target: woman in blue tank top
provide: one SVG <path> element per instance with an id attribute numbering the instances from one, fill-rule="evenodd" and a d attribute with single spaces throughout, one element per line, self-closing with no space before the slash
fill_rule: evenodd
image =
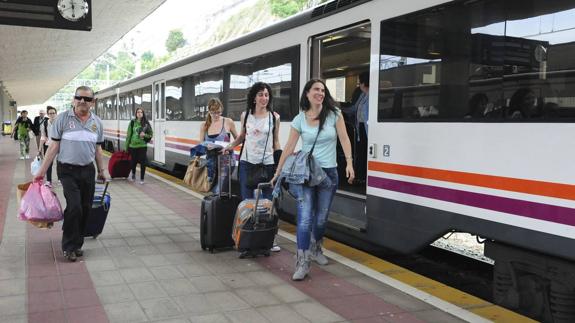
<path id="1" fill-rule="evenodd" d="M 220 100 L 216 98 L 211 98 L 208 102 L 208 110 L 209 112 L 204 123 L 202 124 L 200 132 L 200 140 L 204 142 L 231 142 L 230 133 L 236 138 L 237 134 L 233 120 L 229 118 L 223 117 L 221 115 L 223 111 L 223 106 Z M 210 182 L 214 179 L 216 174 L 217 160 L 217 156 L 208 157 L 208 177 Z M 219 192 L 219 186 L 216 184 L 212 190 L 215 193 Z"/>

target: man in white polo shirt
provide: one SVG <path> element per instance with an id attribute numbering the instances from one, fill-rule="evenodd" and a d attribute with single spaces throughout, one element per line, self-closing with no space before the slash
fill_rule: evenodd
<path id="1" fill-rule="evenodd" d="M 72 109 L 60 114 L 53 123 L 52 134 L 52 143 L 49 147 L 41 167 L 34 180 L 42 180 L 48 168 L 57 154 L 57 172 L 62 185 L 66 201 L 66 207 L 64 214 L 62 245 L 64 257 L 70 261 L 76 261 L 77 257 L 84 256 L 81 248 L 83 244 L 86 221 L 90 211 L 94 194 L 96 171 L 92 162 L 96 161 L 98 177 L 99 180 L 107 180 L 103 162 L 101 144 L 104 140 L 102 122 L 98 117 L 91 113 L 90 109 L 94 104 L 94 94 L 92 88 L 81 86 L 76 89 Z"/>

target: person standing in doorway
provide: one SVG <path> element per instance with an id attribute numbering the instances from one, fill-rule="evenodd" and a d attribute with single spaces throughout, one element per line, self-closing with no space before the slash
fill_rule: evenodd
<path id="1" fill-rule="evenodd" d="M 39 171 L 33 180 L 41 182 L 49 166 L 58 154 L 57 167 L 58 175 L 62 185 L 66 202 L 66 208 L 64 212 L 63 232 L 61 245 L 64 257 L 72 262 L 83 256 L 82 246 L 83 246 L 86 221 L 91 209 L 95 187 L 96 170 L 93 165 L 96 161 L 98 179 L 104 181 L 108 180 L 105 170 L 101 145 L 104 141 L 102 121 L 90 111 L 94 104 L 94 92 L 90 87 L 81 86 L 76 89 L 73 101 L 73 108 L 59 115 L 52 126 L 51 143 Z"/>
<path id="2" fill-rule="evenodd" d="M 144 179 L 147 162 L 147 143 L 150 142 L 153 136 L 153 130 L 145 115 L 143 108 L 137 108 L 135 112 L 135 118 L 130 123 L 127 130 L 126 150 L 130 152 L 131 156 L 131 174 L 127 179 L 131 181 L 135 181 L 136 171 L 136 167 L 139 162 L 140 166 L 140 184 L 144 184 Z"/>
<path id="3" fill-rule="evenodd" d="M 52 143 L 51 136 L 53 132 L 52 127 L 57 115 L 57 110 L 51 106 L 47 107 L 48 120 L 42 124 L 41 123 L 40 130 L 40 144 L 42 148 L 41 153 L 44 157 L 45 156 L 49 146 Z M 47 169 L 45 185 L 51 187 L 52 185 L 52 167 L 53 163 L 50 163 Z"/>
<path id="4" fill-rule="evenodd" d="M 355 139 L 356 141 L 356 164 L 354 165 L 356 170 L 356 180 L 360 183 L 365 183 L 367 172 L 367 166 L 365 157 L 367 156 L 368 131 L 369 109 L 369 72 L 364 72 L 359 75 L 359 87 L 362 93 L 355 104 L 356 116 L 356 130 L 357 135 Z"/>

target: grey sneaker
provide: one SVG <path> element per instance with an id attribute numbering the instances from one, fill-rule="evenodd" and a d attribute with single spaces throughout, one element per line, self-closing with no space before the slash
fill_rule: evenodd
<path id="1" fill-rule="evenodd" d="M 295 271 L 291 279 L 295 281 L 299 281 L 303 280 L 310 270 L 310 255 L 309 250 L 297 250 Z"/>
<path id="2" fill-rule="evenodd" d="M 310 256 L 311 260 L 313 260 L 318 264 L 324 266 L 328 264 L 329 262 L 328 260 L 323 253 L 322 249 L 322 245 L 323 239 L 316 241 L 312 238 L 311 240 L 310 251 Z"/>

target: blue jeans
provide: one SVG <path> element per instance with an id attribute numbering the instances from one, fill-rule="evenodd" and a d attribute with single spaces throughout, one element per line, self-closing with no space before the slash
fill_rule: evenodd
<path id="1" fill-rule="evenodd" d="M 304 184 L 290 184 L 290 191 L 297 199 L 298 204 L 297 217 L 297 245 L 299 250 L 308 250 L 310 246 L 312 232 L 316 241 L 322 239 L 325 231 L 325 227 L 333 199 L 338 186 L 338 177 L 337 168 L 323 168 L 328 177 L 316 187 L 310 187 Z"/>
<path id="2" fill-rule="evenodd" d="M 255 198 L 254 194 L 254 190 L 247 187 L 246 182 L 247 184 L 247 179 L 249 175 L 249 169 L 252 164 L 242 159 L 239 166 L 239 178 L 240 192 L 242 200 Z M 262 190 L 261 198 L 272 199 L 272 187 L 266 188 Z M 274 170 L 274 164 L 270 165 L 266 165 L 266 168 L 270 181 L 273 176 Z"/>

